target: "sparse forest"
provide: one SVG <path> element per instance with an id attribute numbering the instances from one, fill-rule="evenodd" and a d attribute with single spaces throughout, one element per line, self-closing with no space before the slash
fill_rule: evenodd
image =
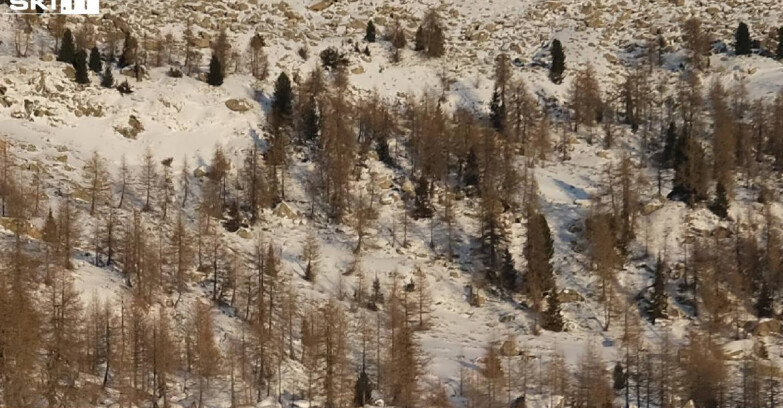
<path id="1" fill-rule="evenodd" d="M 464 58 L 463 43 L 491 44 L 502 23 L 463 23 L 462 8 L 424 7 L 416 13 L 389 12 L 359 21 L 338 41 L 315 41 L 316 35 L 241 29 L 178 16 L 181 30 L 148 28 L 106 15 L 103 20 L 43 14 L 3 15 L 13 26 L 0 25 L 0 407 L 272 407 L 541 408 L 545 407 L 770 408 L 782 405 L 783 209 L 780 204 L 783 152 L 783 28 L 732 20 L 730 30 L 695 14 L 678 16 L 677 23 L 625 41 L 612 60 L 597 53 L 598 36 L 583 41 L 565 29 L 538 44 L 476 45 L 480 52 Z M 324 1 L 301 10 L 284 3 L 274 7 L 293 29 L 302 20 L 354 6 Z M 583 32 L 597 29 L 591 19 Z"/>

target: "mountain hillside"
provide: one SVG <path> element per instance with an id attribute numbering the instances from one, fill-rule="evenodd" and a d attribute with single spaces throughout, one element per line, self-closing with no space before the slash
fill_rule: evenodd
<path id="1" fill-rule="evenodd" d="M 389 0 L 122 2 L 103 0 L 99 17 L 14 14 L 0 3 L 0 301 L 0 393 L 0 407 L 342 407 L 369 405 L 484 408 L 513 407 L 775 407 L 781 405 L 783 250 L 781 191 L 783 150 L 783 7 L 775 1 L 618 0 L 472 1 Z M 565 70 L 556 69 L 561 45 Z"/>

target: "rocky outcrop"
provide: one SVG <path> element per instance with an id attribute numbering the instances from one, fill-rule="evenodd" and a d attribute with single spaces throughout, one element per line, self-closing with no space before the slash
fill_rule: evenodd
<path id="1" fill-rule="evenodd" d="M 249 111 L 252 107 L 250 102 L 244 99 L 230 99 L 225 102 L 226 107 L 230 110 L 235 112 L 239 112 L 241 113 Z"/>
<path id="2" fill-rule="evenodd" d="M 128 122 L 128 126 L 115 126 L 115 130 L 124 137 L 131 139 L 136 139 L 139 134 L 144 131 L 144 127 L 140 120 L 134 115 L 130 115 Z"/>

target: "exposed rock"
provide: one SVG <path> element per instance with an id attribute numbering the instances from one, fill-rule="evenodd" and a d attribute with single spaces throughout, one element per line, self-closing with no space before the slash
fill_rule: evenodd
<path id="1" fill-rule="evenodd" d="M 781 324 L 779 321 L 772 319 L 764 319 L 758 322 L 754 321 L 746 322 L 745 326 L 745 330 L 752 333 L 756 336 L 764 336 L 781 333 Z"/>
<path id="2" fill-rule="evenodd" d="M 34 109 L 36 104 L 33 100 L 24 99 L 23 104 L 25 112 L 28 117 L 31 117 L 33 113 L 33 109 Z"/>
<path id="3" fill-rule="evenodd" d="M 502 315 L 499 320 L 503 323 L 506 323 L 514 321 L 516 316 L 513 314 L 509 314 L 511 313 L 503 315 Z"/>
<path id="4" fill-rule="evenodd" d="M 585 23 L 588 28 L 600 28 L 604 26 L 604 24 L 601 18 L 601 16 L 600 12 L 597 12 L 590 15 L 585 18 Z"/>
<path id="5" fill-rule="evenodd" d="M 0 226 L 10 231 L 14 231 L 18 230 L 20 234 L 29 236 L 36 239 L 41 239 L 41 232 L 27 220 L 19 218 L 4 217 L 0 219 Z"/>
<path id="6" fill-rule="evenodd" d="M 519 353 L 516 342 L 512 339 L 508 340 L 505 340 L 502 345 L 500 349 L 501 355 L 508 357 L 517 356 Z"/>
<path id="7" fill-rule="evenodd" d="M 198 178 L 202 178 L 206 176 L 208 173 L 208 168 L 206 165 L 202 165 L 195 169 L 193 173 L 194 177 Z"/>
<path id="8" fill-rule="evenodd" d="M 376 187 L 382 190 L 386 190 L 390 189 L 393 185 L 393 183 L 391 179 L 387 177 L 386 177 L 376 181 L 375 186 L 376 184 Z"/>
<path id="9" fill-rule="evenodd" d="M 225 102 L 226 107 L 230 110 L 236 112 L 245 112 L 251 109 L 252 107 L 251 103 L 244 99 L 230 99 Z"/>
<path id="10" fill-rule="evenodd" d="M 643 215 L 647 216 L 651 214 L 659 209 L 663 207 L 663 205 L 658 201 L 655 201 L 645 204 L 641 211 Z"/>
<path id="11" fill-rule="evenodd" d="M 558 294 L 558 298 L 562 304 L 569 303 L 582 302 L 585 300 L 584 297 L 577 292 L 569 289 L 564 289 Z"/>
<path id="12" fill-rule="evenodd" d="M 718 239 L 724 239 L 732 236 L 732 232 L 728 228 L 721 226 L 719 226 L 712 230 L 712 231 L 710 235 Z"/>
<path id="13" fill-rule="evenodd" d="M 208 33 L 200 32 L 198 36 L 195 36 L 192 40 L 191 44 L 197 48 L 206 48 L 210 47 L 211 43 L 211 37 Z"/>
<path id="14" fill-rule="evenodd" d="M 95 103 L 87 103 L 77 102 L 77 103 L 73 110 L 76 117 L 104 117 L 104 112 L 103 105 Z M 37 116 L 53 116 L 53 111 L 46 107 L 40 106 L 36 108 L 34 115 Z M 142 124 L 138 123 L 139 127 Z M 141 130 L 143 130 L 142 126 Z"/>
<path id="15" fill-rule="evenodd" d="M 313 11 L 323 11 L 327 9 L 332 5 L 333 1 L 331 0 L 322 0 L 317 3 L 316 3 L 309 7 L 308 8 Z"/>
<path id="16" fill-rule="evenodd" d="M 472 286 L 468 286 L 469 296 L 469 304 L 474 307 L 482 307 L 485 303 L 485 297 L 482 290 L 475 288 L 471 285 Z"/>
<path id="17" fill-rule="evenodd" d="M 414 195 L 415 193 L 415 188 L 413 184 L 410 180 L 406 178 L 403 183 L 401 188 L 403 192 L 407 194 Z"/>
<path id="18" fill-rule="evenodd" d="M 295 211 L 285 202 L 281 202 L 274 210 L 273 214 L 278 217 L 292 219 L 290 220 L 295 220 L 299 218 Z"/>
<path id="19" fill-rule="evenodd" d="M 121 69 L 121 74 L 127 77 L 133 78 L 137 78 L 136 66 L 129 66 Z M 139 65 L 140 77 L 145 80 L 150 78 L 148 71 L 144 66 Z"/>
<path id="20" fill-rule="evenodd" d="M 123 136 L 127 138 L 135 140 L 140 132 L 144 131 L 144 127 L 140 120 L 134 115 L 130 115 L 127 127 L 115 127 L 115 130 Z"/>
<path id="21" fill-rule="evenodd" d="M 74 65 L 68 64 L 64 66 L 63 71 L 63 72 L 67 78 L 71 80 L 75 80 L 75 70 L 73 66 Z"/>

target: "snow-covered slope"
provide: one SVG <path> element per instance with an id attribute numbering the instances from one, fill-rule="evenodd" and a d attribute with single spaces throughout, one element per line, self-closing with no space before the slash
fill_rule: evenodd
<path id="1" fill-rule="evenodd" d="M 190 19 L 202 41 L 205 63 L 210 39 L 225 26 L 236 49 L 243 50 L 254 32 L 266 38 L 272 78 L 283 72 L 302 78 L 315 67 L 321 50 L 332 45 L 348 52 L 352 99 L 375 91 L 398 107 L 409 96 L 431 91 L 440 95 L 444 71 L 451 85 L 445 92 L 447 108 L 466 107 L 484 113 L 492 94 L 494 58 L 504 51 L 515 61 L 513 75 L 523 79 L 535 95 L 564 106 L 573 74 L 560 85 L 552 85 L 541 62 L 548 60 L 548 45 L 554 37 L 564 42 L 569 70 L 593 65 L 605 92 L 614 89 L 638 56 L 636 46 L 654 38 L 658 29 L 669 44 L 666 68 L 650 73 L 655 83 L 666 84 L 666 95 L 655 94 L 661 101 L 678 86 L 677 64 L 681 60 L 679 24 L 687 17 L 700 16 L 718 38 L 730 43 L 737 20 L 747 20 L 757 38 L 764 38 L 783 17 L 783 8 L 777 1 L 642 1 L 512 0 L 435 2 L 429 0 L 341 1 L 313 4 L 306 0 L 280 2 L 263 0 L 172 2 L 103 0 L 104 18 L 92 20 L 101 43 L 108 28 L 130 28 L 137 37 L 172 34 L 179 37 Z M 543 211 L 553 232 L 557 287 L 578 294 L 562 306 L 569 331 L 534 335 L 532 313 L 517 301 L 489 294 L 483 307 L 472 307 L 467 300 L 467 287 L 473 283 L 475 243 L 480 228 L 474 199 L 457 202 L 457 260 L 445 260 L 445 230 L 435 229 L 435 248 L 430 247 L 430 225 L 426 220 L 412 221 L 408 233 L 411 245 L 403 248 L 392 237 L 393 225 L 398 224 L 404 211 L 398 200 L 406 175 L 371 159 L 353 189 L 367 188 L 371 172 L 394 181 L 380 190 L 378 215 L 360 257 L 365 274 L 389 286 L 394 271 L 407 283 L 417 267 L 426 271 L 434 298 L 430 328 L 417 335 L 428 361 L 428 373 L 444 382 L 454 394 L 459 387 L 461 366 L 475 369 L 488 344 L 513 337 L 541 362 L 558 349 L 575 366 L 587 344 L 595 345 L 608 362 L 618 358 L 622 333 L 618 323 L 605 332 L 597 278 L 590 273 L 585 254 L 574 251 L 580 240 L 579 228 L 595 194 L 600 193 L 607 166 L 629 154 L 648 180 L 655 180 L 655 172 L 640 148 L 642 138 L 623 126 L 616 146 L 608 151 L 587 142 L 586 132 L 600 133 L 599 128 L 586 130 L 570 141 L 570 160 L 562 162 L 554 155 L 535 169 Z M 178 173 L 187 159 L 191 170 L 206 167 L 216 146 L 221 146 L 235 163 L 241 163 L 246 149 L 257 139 L 266 140 L 265 125 L 273 87 L 273 80 L 259 81 L 243 73 L 228 76 L 223 87 L 212 87 L 192 77 L 169 78 L 166 68 L 153 68 L 142 83 L 129 78 L 135 92 L 127 96 L 99 87 L 96 75 L 88 87 L 76 86 L 64 64 L 50 60 L 51 40 L 41 25 L 34 28 L 34 43 L 28 57 L 13 57 L 15 17 L 0 15 L 0 106 L 0 138 L 11 142 L 11 151 L 22 168 L 44 167 L 49 206 L 55 207 L 64 192 L 83 197 L 82 168 L 94 150 L 104 157 L 116 177 L 123 157 L 137 170 L 148 147 L 158 160 L 173 158 L 173 173 Z M 354 260 L 355 230 L 304 216 L 309 210 L 306 180 L 313 165 L 296 152 L 289 171 L 286 202 L 297 214 L 291 219 L 267 209 L 258 225 L 242 230 L 242 234 L 223 233 L 234 251 L 249 257 L 258 238 L 273 243 L 282 250 L 282 271 L 295 286 L 303 303 L 316 303 L 335 295 L 342 284 L 350 294 L 357 280 L 343 275 Z M 707 234 L 724 223 L 706 209 L 693 210 L 657 196 L 652 182 L 639 192 L 645 207 L 632 253 L 617 280 L 618 294 L 627 304 L 650 283 L 656 255 L 664 252 L 673 266 L 686 260 L 686 237 L 695 231 Z M 400 64 L 391 63 L 387 41 L 369 45 L 371 56 L 353 52 L 352 42 L 361 41 L 367 20 L 373 19 L 382 31 L 398 18 L 412 34 L 426 9 L 437 7 L 447 24 L 447 56 L 430 61 L 407 49 Z M 728 85 L 743 82 L 751 98 L 772 99 L 783 87 L 783 64 L 760 56 L 738 58 L 727 53 L 711 56 L 711 68 L 702 76 L 705 84 L 715 77 Z M 87 256 L 78 262 L 73 276 L 87 303 L 93 293 L 114 298 L 130 294 L 120 274 L 113 269 L 92 267 Z M 679 315 L 654 326 L 644 323 L 645 338 L 654 345 L 666 330 L 676 342 L 683 342 L 689 329 L 697 325 L 680 305 L 672 302 Z M 322 248 L 321 273 L 315 285 L 305 281 L 300 255 L 309 230 L 314 229 Z M 216 336 L 225 348 L 229 337 L 240 334 L 242 324 L 228 308 L 215 308 Z M 509 245 L 519 268 L 523 265 L 522 250 L 526 232 L 521 214 L 505 214 L 511 232 Z M 761 206 L 753 202 L 751 191 L 740 189 L 732 215 L 761 218 Z M 194 281 L 184 302 L 170 311 L 173 316 L 186 316 L 191 302 L 208 295 L 208 284 Z M 282 388 L 292 393 L 301 389 L 301 367 L 293 361 L 286 368 Z M 227 101 L 245 100 L 249 109 L 243 112 L 230 110 Z M 210 403 L 229 407 L 225 393 L 216 393 Z M 143 129 L 130 139 L 121 133 L 139 122 Z M 351 311 L 354 326 L 369 312 Z M 305 61 L 296 52 L 305 44 L 311 49 Z M 747 342 L 733 342 L 728 347 L 749 349 Z M 780 346 L 779 339 L 771 335 L 763 342 Z M 771 211 L 783 217 L 783 208 L 776 202 Z M 41 227 L 43 211 L 32 222 Z M 84 214 L 85 225 L 95 222 Z M 156 307 L 171 307 L 164 300 Z M 553 126 L 553 140 L 560 134 Z M 82 22 L 74 17 L 69 26 Z M 91 251 L 86 243 L 80 252 Z"/>

